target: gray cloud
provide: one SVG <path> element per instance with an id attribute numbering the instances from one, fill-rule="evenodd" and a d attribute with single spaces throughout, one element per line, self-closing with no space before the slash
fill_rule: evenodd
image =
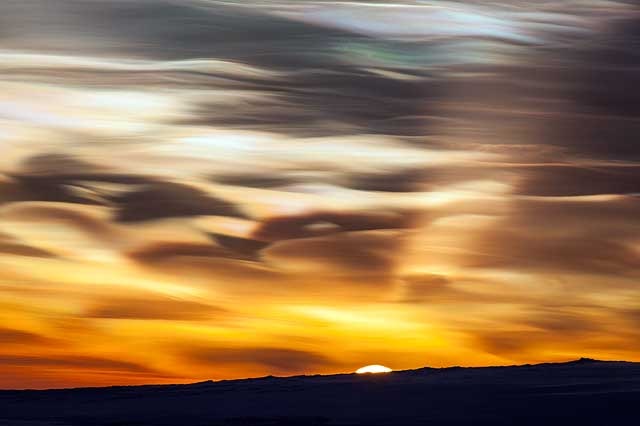
<path id="1" fill-rule="evenodd" d="M 184 217 L 202 215 L 214 215 L 238 217 L 246 217 L 240 210 L 230 203 L 221 199 L 211 196 L 202 191 L 188 185 L 177 183 L 164 182 L 145 185 L 139 189 L 110 197 L 110 201 L 116 205 L 116 220 L 122 222 L 135 222 L 174 217 Z"/>
<path id="2" fill-rule="evenodd" d="M 233 258 L 233 252 L 229 251 L 222 247 L 211 244 L 197 243 L 171 242 L 163 242 L 143 246 L 132 251 L 128 254 L 131 258 L 141 262 L 153 264 L 154 263 L 161 263 L 168 260 L 187 257 L 200 258 Z"/>
<path id="3" fill-rule="evenodd" d="M 246 238 L 235 237 L 226 235 L 216 234 L 210 234 L 210 237 L 218 244 L 231 252 L 236 254 L 239 258 L 253 259 L 254 260 L 259 257 L 259 252 L 269 246 L 269 242 Z"/>
<path id="4" fill-rule="evenodd" d="M 282 240 L 315 237 L 343 232 L 392 229 L 406 229 L 411 227 L 417 217 L 416 213 L 397 211 L 380 212 L 366 211 L 360 212 L 356 211 L 350 212 L 326 212 L 320 211 L 294 216 L 279 216 L 270 218 L 263 221 L 253 234 L 253 238 L 264 241 L 277 241 Z"/>
<path id="5" fill-rule="evenodd" d="M 626 275 L 633 276 L 640 265 L 640 259 L 633 245 L 640 237 L 640 227 L 634 225 L 633 217 L 638 214 L 640 203 L 634 196 L 596 201 L 582 201 L 567 199 L 560 201 L 524 200 L 514 203 L 509 212 L 490 229 L 471 234 L 473 251 L 460 257 L 463 264 L 470 267 L 511 268 L 516 270 L 545 271 Z"/>
<path id="6" fill-rule="evenodd" d="M 279 260 L 284 267 L 289 262 L 302 262 L 306 270 L 322 270 L 331 274 L 340 275 L 348 275 L 366 280 L 374 276 L 378 277 L 370 283 L 376 285 L 386 283 L 385 276 L 391 276 L 397 263 L 399 252 L 405 242 L 404 238 L 396 232 L 390 231 L 365 231 L 361 232 L 350 232 L 321 237 L 281 241 L 265 251 L 265 258 Z"/>
<path id="7" fill-rule="evenodd" d="M 523 180 L 517 189 L 517 192 L 528 195 L 547 196 L 569 196 L 607 194 L 629 194 L 640 193 L 640 167 L 632 166 L 608 166 L 580 167 L 568 165 L 558 166 L 539 166 L 518 168 L 514 171 Z"/>

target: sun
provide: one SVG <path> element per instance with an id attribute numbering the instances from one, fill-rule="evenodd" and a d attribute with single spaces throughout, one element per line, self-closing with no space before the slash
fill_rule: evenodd
<path id="1" fill-rule="evenodd" d="M 393 370 L 389 368 L 381 365 L 369 365 L 362 367 L 357 370 L 356 371 L 357 374 L 362 374 L 369 373 L 373 374 L 382 373 L 387 373 L 392 371 Z"/>

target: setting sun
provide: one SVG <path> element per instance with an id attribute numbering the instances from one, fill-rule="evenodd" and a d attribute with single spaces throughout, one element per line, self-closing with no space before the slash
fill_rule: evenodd
<path id="1" fill-rule="evenodd" d="M 392 369 L 389 368 L 381 365 L 370 365 L 359 368 L 356 372 L 357 374 L 361 374 L 370 373 L 374 374 L 379 373 L 385 373 L 392 372 Z"/>

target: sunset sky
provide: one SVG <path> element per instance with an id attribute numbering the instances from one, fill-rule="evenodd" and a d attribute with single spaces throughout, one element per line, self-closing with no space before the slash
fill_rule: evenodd
<path id="1" fill-rule="evenodd" d="M 583 357 L 640 361 L 640 16 L 635 2 L 607 0 L 409 1 L 1 0 L 0 9 L 0 388 L 32 388 L 180 382 L 261 376 L 349 372 L 369 363 L 398 369 L 459 365 L 498 365 L 568 360 Z"/>

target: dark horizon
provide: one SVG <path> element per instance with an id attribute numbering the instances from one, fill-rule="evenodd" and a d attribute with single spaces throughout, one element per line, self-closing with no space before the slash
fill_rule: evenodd
<path id="1" fill-rule="evenodd" d="M 256 426 L 415 426 L 427 424 L 440 426 L 485 425 L 559 425 L 576 424 L 593 426 L 627 424 L 637 417 L 637 402 L 640 395 L 640 363 L 596 361 L 583 359 L 572 362 L 517 366 L 466 368 L 422 369 L 381 374 L 348 374 L 328 376 L 268 377 L 246 380 L 211 381 L 187 385 L 140 386 L 40 391 L 0 391 L 0 425 L 59 426 L 226 426 L 233 425 Z"/>
<path id="2" fill-rule="evenodd" d="M 324 374 L 309 372 L 308 373 L 284 376 L 270 374 L 262 376 L 218 379 L 206 379 L 194 382 L 178 383 L 152 383 L 129 385 L 111 385 L 79 387 L 41 388 L 0 388 L 0 392 L 25 391 L 32 391 L 37 392 L 91 389 L 104 389 L 115 388 L 171 386 L 185 386 L 202 384 L 207 383 L 236 382 L 275 378 L 273 379 L 281 379 L 307 377 L 325 377 L 359 375 L 380 375 L 396 373 L 419 372 L 417 371 L 432 370 L 463 369 L 484 369 L 501 368 L 524 367 L 554 365 L 571 365 L 583 363 L 613 363 L 640 364 L 640 362 L 621 360 L 608 360 L 596 359 L 588 357 L 582 357 L 580 358 L 563 361 L 519 364 L 467 366 L 454 365 L 438 367 L 424 366 L 391 371 L 386 373 L 363 373 L 359 374 L 354 371 L 348 372 L 337 372 Z"/>

